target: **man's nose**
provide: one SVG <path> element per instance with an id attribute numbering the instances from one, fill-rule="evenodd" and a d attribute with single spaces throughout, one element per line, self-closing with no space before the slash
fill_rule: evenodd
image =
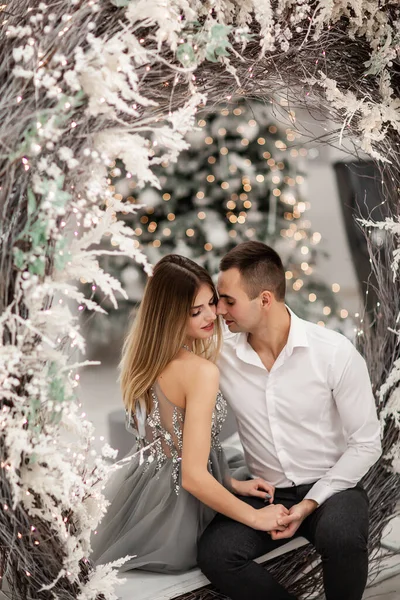
<path id="1" fill-rule="evenodd" d="M 219 315 L 227 314 L 226 313 L 226 311 L 224 303 L 222 300 L 219 300 L 217 304 L 216 310 L 216 314 Z"/>

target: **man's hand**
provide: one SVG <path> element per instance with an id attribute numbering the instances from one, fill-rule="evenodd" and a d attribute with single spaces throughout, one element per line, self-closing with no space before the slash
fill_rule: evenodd
<path id="1" fill-rule="evenodd" d="M 293 506 L 289 511 L 289 515 L 280 517 L 277 522 L 280 525 L 285 526 L 285 531 L 280 531 L 276 530 L 271 532 L 271 536 L 273 540 L 287 539 L 292 537 L 296 532 L 305 518 L 311 514 L 318 506 L 316 501 L 305 499 L 298 504 Z"/>
<path id="2" fill-rule="evenodd" d="M 264 480 L 260 478 L 252 479 L 244 481 L 237 480 L 233 478 L 231 480 L 231 485 L 234 493 L 243 496 L 254 496 L 262 498 L 270 503 L 274 502 L 273 501 L 275 489 L 271 484 Z M 267 493 L 271 497 L 269 498 L 267 497 Z"/>

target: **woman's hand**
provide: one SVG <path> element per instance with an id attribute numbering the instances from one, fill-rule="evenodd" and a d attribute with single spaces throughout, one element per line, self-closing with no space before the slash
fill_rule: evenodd
<path id="1" fill-rule="evenodd" d="M 282 524 L 281 519 L 289 514 L 289 510 L 281 504 L 277 504 L 264 507 L 255 511 L 255 520 L 253 528 L 261 531 L 270 532 L 285 531 L 286 526 Z"/>
<path id="2" fill-rule="evenodd" d="M 240 481 L 232 478 L 231 483 L 232 488 L 235 494 L 243 496 L 254 496 L 262 498 L 267 501 L 271 504 L 273 501 L 275 489 L 271 484 L 260 478 L 252 479 L 244 481 Z M 270 496 L 269 498 L 267 494 Z"/>

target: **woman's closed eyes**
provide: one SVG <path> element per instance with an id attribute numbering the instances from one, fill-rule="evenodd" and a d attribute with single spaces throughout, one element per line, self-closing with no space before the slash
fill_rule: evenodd
<path id="1" fill-rule="evenodd" d="M 200 315 L 202 310 L 202 307 L 200 307 L 199 310 L 191 315 L 192 317 L 196 317 Z M 217 304 L 217 300 L 214 298 L 209 302 L 209 306 L 213 306 Z"/>

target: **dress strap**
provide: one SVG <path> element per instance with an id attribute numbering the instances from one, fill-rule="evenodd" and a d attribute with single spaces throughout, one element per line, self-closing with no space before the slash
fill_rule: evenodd
<path id="1" fill-rule="evenodd" d="M 145 401 L 143 399 L 139 399 L 136 403 L 136 409 L 135 413 L 137 425 L 138 433 L 140 438 L 146 438 L 146 425 L 147 413 Z"/>

